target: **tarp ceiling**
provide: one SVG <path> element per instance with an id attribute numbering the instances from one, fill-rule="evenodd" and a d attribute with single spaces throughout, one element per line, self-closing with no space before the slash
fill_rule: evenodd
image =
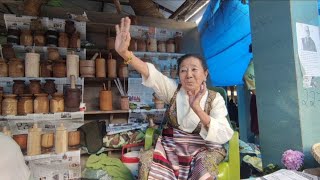
<path id="1" fill-rule="evenodd" d="M 203 53 L 208 65 L 211 83 L 215 86 L 230 86 L 243 84 L 243 76 L 252 57 L 252 54 L 248 52 L 248 47 L 251 43 L 251 34 L 250 25 L 249 8 L 249 4 L 242 4 L 240 0 L 211 0 L 198 26 L 200 34 L 201 42 Z M 320 15 L 320 1 L 318 0 L 318 11 Z M 320 16 L 319 17 L 319 25 L 320 23 Z"/>
<path id="2" fill-rule="evenodd" d="M 243 75 L 252 57 L 251 53 L 249 53 L 248 48 L 251 42 L 249 8 L 249 4 L 243 4 L 238 0 L 231 0 L 225 1 L 215 0 L 211 0 L 198 27 L 200 34 L 202 49 L 209 68 L 210 78 L 212 85 L 217 86 L 227 86 L 243 84 Z"/>

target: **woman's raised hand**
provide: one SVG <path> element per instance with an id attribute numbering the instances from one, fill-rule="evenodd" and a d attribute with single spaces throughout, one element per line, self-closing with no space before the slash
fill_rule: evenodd
<path id="1" fill-rule="evenodd" d="M 121 56 L 125 56 L 128 51 L 128 46 L 129 48 L 131 38 L 129 30 L 130 30 L 130 25 L 131 21 L 130 18 L 126 17 L 124 18 L 122 18 L 121 21 L 120 26 L 118 25 L 115 26 L 116 30 L 115 51 L 116 50 L 119 54 Z"/>

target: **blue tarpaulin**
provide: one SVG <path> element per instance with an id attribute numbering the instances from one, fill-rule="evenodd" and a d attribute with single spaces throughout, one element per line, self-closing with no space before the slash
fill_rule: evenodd
<path id="1" fill-rule="evenodd" d="M 210 76 L 210 80 L 214 86 L 230 86 L 243 84 L 243 76 L 252 57 L 252 55 L 249 51 L 249 46 L 251 42 L 250 25 L 249 8 L 249 4 L 243 4 L 238 0 L 218 1 L 220 0 L 211 0 L 206 10 L 198 27 L 200 32 L 201 44 L 204 56 L 207 62 Z"/>

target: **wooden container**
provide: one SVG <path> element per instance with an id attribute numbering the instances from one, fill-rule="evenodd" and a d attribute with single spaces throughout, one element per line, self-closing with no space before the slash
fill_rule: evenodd
<path id="1" fill-rule="evenodd" d="M 62 77 L 66 77 L 66 65 L 64 60 L 58 60 L 54 62 L 52 67 L 53 73 L 53 77 L 61 78 Z"/>
<path id="2" fill-rule="evenodd" d="M 40 54 L 36 53 L 35 54 L 33 50 L 31 53 L 26 53 L 25 58 L 25 77 L 39 77 L 40 73 Z"/>
<path id="3" fill-rule="evenodd" d="M 51 113 L 60 112 L 64 112 L 64 98 L 62 93 L 55 93 L 52 96 L 51 100 L 50 98 L 50 111 Z"/>
<path id="4" fill-rule="evenodd" d="M 169 39 L 168 41 L 167 39 L 166 48 L 167 52 L 170 53 L 175 53 L 175 47 L 174 40 L 173 39 Z"/>
<path id="5" fill-rule="evenodd" d="M 12 93 L 17 95 L 22 94 L 24 94 L 26 86 L 25 85 L 25 81 L 23 80 L 13 80 L 14 83 L 12 87 Z"/>
<path id="6" fill-rule="evenodd" d="M 178 71 L 177 73 L 177 68 L 175 64 L 174 66 L 170 71 L 171 78 L 175 79 L 176 78 L 178 74 L 177 75 Z"/>
<path id="7" fill-rule="evenodd" d="M 79 145 L 80 143 L 80 131 L 72 131 L 68 132 L 68 146 L 70 147 L 74 147 Z"/>
<path id="8" fill-rule="evenodd" d="M 128 76 L 128 72 L 129 74 L 128 70 L 128 66 L 125 64 L 120 64 L 119 67 L 118 76 L 121 78 L 127 78 Z"/>
<path id="9" fill-rule="evenodd" d="M 80 71 L 81 77 L 95 77 L 95 63 L 97 63 L 93 60 L 80 60 Z"/>
<path id="10" fill-rule="evenodd" d="M 7 43 L 12 44 L 16 44 L 17 46 L 20 42 L 19 38 L 20 36 L 21 31 L 20 30 L 18 27 L 14 26 L 9 26 L 11 27 L 8 27 L 7 39 Z"/>
<path id="11" fill-rule="evenodd" d="M 27 148 L 27 144 L 28 134 L 20 134 L 16 135 L 13 135 L 13 138 L 18 145 L 19 145 L 21 150 L 24 152 Z"/>
<path id="12" fill-rule="evenodd" d="M 12 58 L 16 58 L 15 53 L 13 47 L 13 45 L 11 44 L 3 44 L 2 47 L 3 57 L 6 61 L 7 62 Z"/>
<path id="13" fill-rule="evenodd" d="M 164 101 L 160 100 L 155 98 L 154 100 L 155 108 L 158 109 L 163 109 L 164 107 Z"/>
<path id="14" fill-rule="evenodd" d="M 32 79 L 28 81 L 30 81 L 30 84 L 28 86 L 28 91 L 29 89 L 28 93 L 33 94 L 37 94 L 41 93 L 41 86 L 40 82 L 41 80 L 36 79 Z"/>
<path id="15" fill-rule="evenodd" d="M 55 61 L 59 60 L 60 59 L 60 55 L 57 48 L 47 48 L 48 54 L 48 60 Z"/>
<path id="16" fill-rule="evenodd" d="M 112 100 L 112 91 L 106 90 L 101 90 L 100 93 L 100 110 L 105 111 L 109 111 L 113 109 Z"/>
<path id="17" fill-rule="evenodd" d="M 44 81 L 46 81 L 43 86 L 43 91 L 46 93 L 51 95 L 55 93 L 56 91 L 57 93 L 56 84 L 53 82 L 56 80 L 52 79 L 47 79 Z"/>
<path id="18" fill-rule="evenodd" d="M 70 20 L 66 20 L 65 23 L 65 33 L 71 35 L 76 32 L 76 28 L 74 22 L 75 21 Z"/>
<path id="19" fill-rule="evenodd" d="M 182 36 L 178 36 L 180 35 L 176 36 L 175 36 L 174 40 L 175 44 L 175 50 L 177 53 L 181 53 L 182 47 L 181 48 L 182 44 Z"/>
<path id="20" fill-rule="evenodd" d="M 158 47 L 157 45 L 158 52 L 166 52 L 166 42 L 164 41 L 158 41 Z"/>
<path id="21" fill-rule="evenodd" d="M 128 96 L 121 96 L 121 102 L 120 100 L 121 110 L 129 110 L 129 100 Z"/>
<path id="22" fill-rule="evenodd" d="M 10 59 L 8 66 L 9 72 L 9 76 L 12 77 L 24 77 L 24 71 L 25 73 L 24 67 L 24 63 L 21 59 L 15 58 L 11 58 L 13 59 Z"/>
<path id="23" fill-rule="evenodd" d="M 23 115 L 32 114 L 33 112 L 33 103 L 32 94 L 22 94 L 19 100 L 18 99 L 17 111 L 18 115 Z"/>
<path id="24" fill-rule="evenodd" d="M 8 65 L 4 59 L 0 58 L 0 77 L 8 77 Z"/>
<path id="25" fill-rule="evenodd" d="M 45 33 L 43 32 L 44 26 L 42 25 L 41 18 L 41 17 L 36 18 L 38 19 L 31 19 L 30 26 L 30 30 L 33 32 L 37 32 L 39 31 Z"/>
<path id="26" fill-rule="evenodd" d="M 68 48 L 69 44 L 69 41 L 68 34 L 63 32 L 60 32 L 59 35 L 58 44 L 59 42 L 59 47 Z"/>
<path id="27" fill-rule="evenodd" d="M 28 132 L 27 149 L 27 155 L 30 156 L 37 155 L 41 154 L 41 137 L 42 129 L 38 127 L 37 123 L 35 123 L 32 128 L 29 128 Z"/>
<path id="28" fill-rule="evenodd" d="M 78 32 L 76 32 L 72 34 L 69 40 L 69 48 L 80 48 L 80 33 Z"/>
<path id="29" fill-rule="evenodd" d="M 129 48 L 127 48 L 131 51 L 137 51 L 138 47 L 137 46 L 137 40 L 133 38 L 131 38 Z"/>
<path id="30" fill-rule="evenodd" d="M 67 152 L 68 150 L 68 134 L 67 130 L 62 123 L 61 123 L 59 127 L 56 128 L 55 137 L 55 151 L 57 154 Z"/>
<path id="31" fill-rule="evenodd" d="M 45 149 L 43 150 L 47 150 L 53 147 L 54 145 L 54 133 L 45 133 L 41 135 L 41 147 Z"/>
<path id="32" fill-rule="evenodd" d="M 20 45 L 31 46 L 33 45 L 33 37 L 30 30 L 21 30 L 20 41 Z"/>
<path id="33" fill-rule="evenodd" d="M 48 94 L 42 93 L 38 93 L 40 94 L 35 94 L 34 105 L 34 113 L 42 113 L 46 114 L 49 113 L 49 103 Z"/>
<path id="34" fill-rule="evenodd" d="M 0 116 L 2 113 L 2 104 L 3 96 L 3 92 L 1 90 L 0 95 Z M 1 86 L 1 88 L 2 88 L 2 87 Z"/>
<path id="35" fill-rule="evenodd" d="M 143 39 L 138 39 L 137 42 L 137 50 L 141 52 L 146 52 L 146 41 Z"/>
<path id="36" fill-rule="evenodd" d="M 115 37 L 107 37 L 106 40 L 106 48 L 107 50 L 111 50 L 115 49 Z"/>
<path id="37" fill-rule="evenodd" d="M 148 38 L 147 41 L 147 51 L 152 52 L 157 52 L 157 40 L 154 38 Z"/>
<path id="38" fill-rule="evenodd" d="M 17 115 L 17 102 L 16 95 L 14 94 L 4 94 L 3 97 L 4 99 L 2 101 L 2 114 L 3 116 L 10 115 Z"/>
<path id="39" fill-rule="evenodd" d="M 81 90 L 77 88 L 76 89 L 75 80 L 75 76 L 73 75 L 72 74 L 70 78 L 71 80 L 71 87 L 67 87 L 65 91 L 64 99 L 65 109 L 68 111 L 74 112 L 75 111 L 79 111 L 80 102 L 81 94 Z"/>
<path id="40" fill-rule="evenodd" d="M 46 44 L 46 39 L 43 31 L 36 31 L 34 35 L 33 39 L 35 46 L 45 46 Z"/>
<path id="41" fill-rule="evenodd" d="M 58 33 L 56 29 L 54 28 L 49 28 L 46 33 L 46 40 L 47 46 L 53 47 L 57 47 L 58 45 Z"/>
<path id="42" fill-rule="evenodd" d="M 69 77 L 69 79 L 71 75 L 74 75 L 76 79 L 77 78 L 79 77 L 79 56 L 74 53 L 74 51 L 72 51 L 70 55 L 69 53 L 67 56 L 67 61 L 66 59 L 67 65 L 67 77 Z"/>
<path id="43" fill-rule="evenodd" d="M 52 77 L 53 75 L 53 70 L 52 63 L 48 61 L 41 61 L 40 64 L 40 77 Z"/>
<path id="44" fill-rule="evenodd" d="M 104 58 L 101 58 L 101 54 L 100 53 L 100 58 L 97 58 L 96 61 L 96 77 L 104 77 L 105 79 L 106 75 L 106 63 Z"/>
<path id="45" fill-rule="evenodd" d="M 117 68 L 117 63 L 115 59 L 112 59 L 112 53 L 109 53 L 108 56 L 107 64 L 108 66 L 108 77 L 111 78 L 116 78 L 117 76 L 117 70 L 116 72 Z"/>

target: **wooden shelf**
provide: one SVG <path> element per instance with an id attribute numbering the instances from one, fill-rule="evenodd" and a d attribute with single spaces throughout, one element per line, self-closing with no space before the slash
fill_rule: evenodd
<path id="1" fill-rule="evenodd" d="M 104 111 L 98 111 L 100 110 L 92 111 L 85 111 L 84 114 L 87 115 L 102 114 L 119 114 L 133 112 L 137 112 L 135 113 L 142 112 L 159 112 L 166 111 L 165 107 L 164 109 L 149 109 L 151 110 L 142 109 L 126 110 L 120 110 Z"/>
<path id="2" fill-rule="evenodd" d="M 114 81 L 112 80 L 116 79 L 118 78 L 112 78 L 104 77 L 106 78 L 102 77 L 84 77 L 84 81 L 87 82 L 96 82 L 111 81 L 109 80 Z M 123 80 L 125 78 L 120 78 L 118 79 Z"/>
<path id="3" fill-rule="evenodd" d="M 118 114 L 125 113 L 129 113 L 129 110 L 117 110 L 105 111 L 101 111 L 98 110 L 94 111 L 85 111 L 84 114 L 87 115 L 103 114 Z"/>

